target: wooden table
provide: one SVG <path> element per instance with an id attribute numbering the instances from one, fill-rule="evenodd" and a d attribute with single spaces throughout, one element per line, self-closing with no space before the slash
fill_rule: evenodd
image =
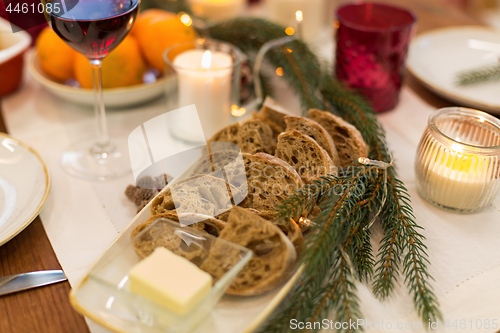
<path id="1" fill-rule="evenodd" d="M 40 332 L 69 332 L 73 333 L 88 332 L 88 328 L 82 316 L 78 315 L 71 307 L 68 300 L 68 295 L 70 288 L 68 281 L 11 295 L 0 297 L 0 332 L 4 333 L 15 332 L 27 332 L 31 333 Z M 38 216 L 27 228 L 12 240 L 0 248 L 0 276 L 44 269 L 61 269 L 59 264 Z M 457 9 L 448 6 L 435 0 L 382 0 L 382 2 L 403 6 L 413 11 L 418 16 L 417 33 L 436 28 L 454 25 L 476 25 L 480 22 Z M 412 76 L 408 75 L 405 82 L 425 101 L 436 108 L 450 106 L 451 103 L 435 95 L 425 88 Z M 0 131 L 5 132 L 7 131 L 0 111 Z"/>
<path id="2" fill-rule="evenodd" d="M 58 332 L 85 333 L 89 332 L 88 328 L 83 317 L 71 308 L 68 297 L 70 286 L 68 282 L 55 284 L 18 293 L 0 297 L 0 333 L 19 333 Z M 45 232 L 44 228 L 38 216 L 26 229 L 0 248 L 0 276 L 15 274 L 38 270 L 62 269 L 60 265 Z M 7 132 L 5 126 L 0 108 L 0 132 Z"/>

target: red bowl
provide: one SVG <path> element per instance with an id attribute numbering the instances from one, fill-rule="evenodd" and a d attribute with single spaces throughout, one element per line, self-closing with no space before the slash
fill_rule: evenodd
<path id="1" fill-rule="evenodd" d="M 13 33 L 9 22 L 1 18 L 0 19 L 0 33 L 2 37 L 0 40 L 0 96 L 13 92 L 18 89 L 21 83 L 23 74 L 23 54 L 29 47 L 31 43 L 31 37 L 27 32 L 23 31 Z"/>

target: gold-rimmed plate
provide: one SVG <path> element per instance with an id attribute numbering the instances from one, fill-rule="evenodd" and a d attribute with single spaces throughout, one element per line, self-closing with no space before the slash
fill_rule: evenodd
<path id="1" fill-rule="evenodd" d="M 47 166 L 37 152 L 27 145 L 3 133 L 0 133 L 0 246 L 4 244 L 18 234 L 32 222 L 38 214 L 45 203 L 50 191 L 50 177 Z"/>
<path id="2" fill-rule="evenodd" d="M 500 81 L 487 82 L 469 86 L 460 86 L 456 85 L 457 74 L 460 72 L 498 64 L 500 57 L 500 31 L 488 27 L 476 26 L 462 26 L 436 29 L 425 32 L 415 37 L 410 46 L 406 65 L 409 71 L 420 81 L 430 89 L 436 93 L 460 106 L 468 106 L 495 114 L 500 114 Z"/>

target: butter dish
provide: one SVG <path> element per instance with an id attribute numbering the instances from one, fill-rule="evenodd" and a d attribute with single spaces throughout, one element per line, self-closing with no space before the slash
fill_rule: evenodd
<path id="1" fill-rule="evenodd" d="M 163 218 L 159 218 L 133 238 L 127 237 L 121 237 L 112 245 L 101 259 L 96 263 L 87 276 L 72 292 L 71 301 L 78 304 L 77 309 L 98 322 L 106 322 L 105 326 L 115 331 L 126 332 L 174 332 L 179 333 L 191 331 L 216 305 L 227 288 L 238 273 L 250 259 L 253 251 L 189 227 L 182 227 L 176 222 Z M 135 251 L 138 242 L 149 242 L 153 244 L 164 244 L 161 239 L 169 239 L 169 250 L 189 260 L 199 268 L 215 243 L 219 247 L 223 246 L 231 255 L 224 264 L 228 269 L 226 274 L 218 279 L 214 279 L 214 283 L 208 293 L 189 311 L 181 315 L 157 303 L 130 290 L 130 283 L 129 272 L 139 261 L 144 260 Z"/>

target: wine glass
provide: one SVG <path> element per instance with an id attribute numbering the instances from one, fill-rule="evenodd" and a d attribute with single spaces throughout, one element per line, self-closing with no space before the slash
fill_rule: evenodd
<path id="1" fill-rule="evenodd" d="M 57 0 L 52 2 L 52 10 L 48 16 L 53 30 L 71 47 L 89 59 L 92 68 L 95 100 L 95 110 L 97 129 L 97 137 L 79 142 L 63 152 L 61 161 L 64 169 L 71 174 L 82 178 L 94 180 L 107 180 L 120 177 L 130 172 L 130 163 L 128 159 L 126 138 L 111 138 L 108 134 L 102 88 L 101 69 L 101 64 L 104 57 L 121 43 L 130 30 L 137 16 L 140 0 L 82 0 L 70 2 L 70 0 Z"/>

